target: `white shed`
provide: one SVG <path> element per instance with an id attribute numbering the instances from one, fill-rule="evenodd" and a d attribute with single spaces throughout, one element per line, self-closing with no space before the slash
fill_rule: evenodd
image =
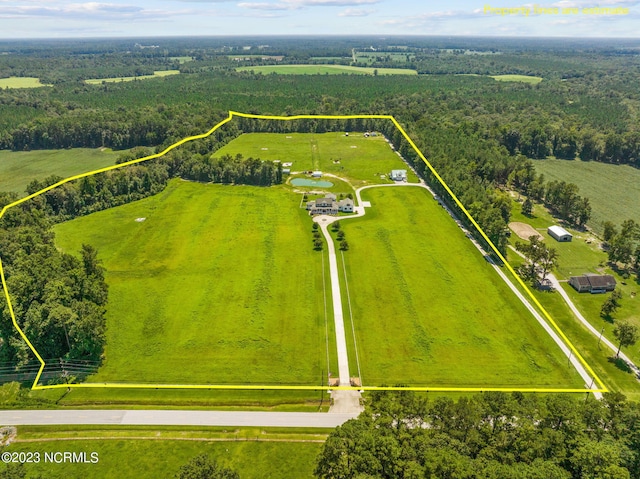
<path id="1" fill-rule="evenodd" d="M 572 234 L 563 228 L 556 225 L 554 225 L 549 227 L 547 231 L 549 235 L 555 239 L 559 242 L 570 242 L 572 239 Z"/>

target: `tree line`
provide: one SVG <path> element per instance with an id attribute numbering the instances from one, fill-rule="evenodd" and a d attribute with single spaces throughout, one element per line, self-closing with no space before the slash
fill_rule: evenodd
<path id="1" fill-rule="evenodd" d="M 607 394 L 602 401 L 562 394 L 534 395 L 494 392 L 461 398 L 456 401 L 444 396 L 430 401 L 423 395 L 407 391 L 397 392 L 372 392 L 363 413 L 334 430 L 325 443 L 317 461 L 315 476 L 322 479 L 376 478 L 403 479 L 439 478 L 460 479 L 640 479 L 640 404 L 627 401 L 620 393 Z"/>

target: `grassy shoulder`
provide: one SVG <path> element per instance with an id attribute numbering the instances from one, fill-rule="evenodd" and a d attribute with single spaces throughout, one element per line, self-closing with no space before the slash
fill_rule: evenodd
<path id="1" fill-rule="evenodd" d="M 0 191 L 12 191 L 20 193 L 24 192 L 28 183 L 34 179 L 43 179 L 48 176 L 55 175 L 65 178 L 73 175 L 91 171 L 96 169 L 115 164 L 117 158 L 121 152 L 115 152 L 109 149 L 99 149 L 77 148 L 65 150 L 40 150 L 25 152 L 16 152 L 4 150 L 0 150 Z"/>
<path id="2" fill-rule="evenodd" d="M 5 448 L 6 452 L 39 452 L 42 460 L 38 463 L 27 464 L 25 469 L 29 475 L 40 475 L 52 479 L 63 478 L 67 479 L 92 477 L 109 478 L 142 478 L 175 477 L 181 466 L 197 455 L 207 454 L 221 464 L 238 472 L 242 478 L 312 478 L 316 460 L 322 446 L 322 436 L 297 432 L 289 434 L 256 429 L 231 431 L 191 430 L 183 431 L 131 429 L 99 430 L 74 430 L 49 433 L 31 428 L 18 428 L 18 441 Z M 86 453 L 88 458 L 97 457 L 97 463 L 53 463 L 44 461 L 45 453 L 53 453 L 61 451 Z M 51 435 L 65 438 L 61 442 Z M 133 434 L 146 439 L 133 439 Z M 1 463 L 0 471 L 7 467 Z M 35 442 L 18 442 L 22 440 L 29 440 Z"/>
<path id="3" fill-rule="evenodd" d="M 323 312 L 321 254 L 311 249 L 311 223 L 305 210 L 299 208 L 299 197 L 283 187 L 263 188 L 244 186 L 206 185 L 173 180 L 165 190 L 156 196 L 80 218 L 56 227 L 58 245 L 66 251 L 76 251 L 83 242 L 96 246 L 106 268 L 110 294 L 107 316 L 107 343 L 104 364 L 92 381 L 191 384 L 293 384 L 320 385 L 326 372 L 326 342 Z"/>
<path id="4" fill-rule="evenodd" d="M 445 212 L 424 188 L 399 187 L 367 189 L 362 196 L 372 204 L 365 217 L 341 222 L 351 247 L 345 255 L 352 305 L 364 385 L 396 384 L 461 387 L 467 386 L 540 387 L 582 387 L 582 382 L 573 369 L 568 368 L 560 350 Z"/>
<path id="5" fill-rule="evenodd" d="M 390 147 L 386 140 L 381 135 L 365 137 L 362 133 L 349 132 L 349 137 L 343 132 L 319 133 L 292 133 L 288 134 L 270 133 L 250 133 L 242 135 L 216 152 L 216 156 L 241 154 L 245 157 L 259 158 L 265 160 L 278 160 L 292 163 L 291 171 L 296 172 L 316 170 L 333 174 L 346 179 L 355 187 L 371 184 L 393 183 L 387 178 L 392 169 L 408 169 L 405 163 Z M 418 182 L 417 176 L 409 169 L 408 174 L 408 182 Z M 331 178 L 322 178 L 331 182 Z"/>

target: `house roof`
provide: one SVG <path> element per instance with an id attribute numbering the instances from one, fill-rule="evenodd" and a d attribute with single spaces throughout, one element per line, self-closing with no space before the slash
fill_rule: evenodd
<path id="1" fill-rule="evenodd" d="M 586 277 L 593 288 L 597 288 L 595 289 L 611 286 L 615 286 L 616 282 L 614 277 L 610 275 L 586 275 Z"/>
<path id="2" fill-rule="evenodd" d="M 547 231 L 548 231 L 549 234 L 553 234 L 557 236 L 563 236 L 567 235 L 572 237 L 572 234 L 568 232 L 568 231 L 561 227 L 556 225 L 554 225 L 549 227 Z"/>
<path id="3" fill-rule="evenodd" d="M 344 200 L 339 201 L 339 205 L 352 205 L 354 204 L 353 200 L 349 198 L 342 199 Z"/>

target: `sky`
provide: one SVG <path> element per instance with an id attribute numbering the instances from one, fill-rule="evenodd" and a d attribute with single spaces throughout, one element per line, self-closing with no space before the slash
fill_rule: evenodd
<path id="1" fill-rule="evenodd" d="M 563 0 L 546 3 L 518 3 L 511 0 L 207 0 L 114 0 L 83 2 L 55 0 L 0 0 L 0 39 L 44 38 L 119 37 L 237 35 L 434 35 L 537 37 L 617 37 L 640 38 L 640 0 Z M 606 13 L 595 8 L 618 8 L 619 14 Z"/>

